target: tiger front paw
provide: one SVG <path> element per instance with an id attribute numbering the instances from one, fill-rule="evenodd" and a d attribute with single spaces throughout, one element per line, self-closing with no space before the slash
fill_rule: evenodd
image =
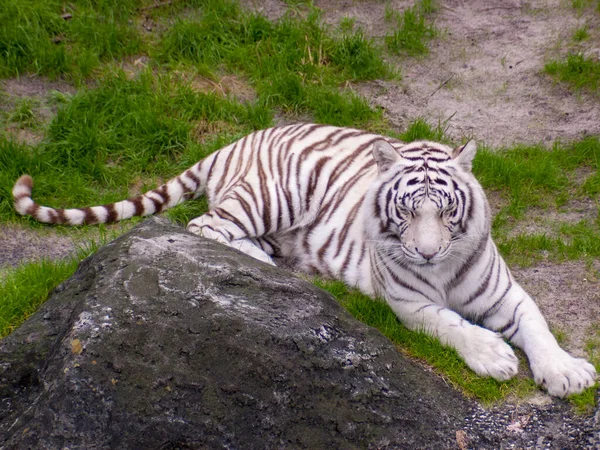
<path id="1" fill-rule="evenodd" d="M 505 381 L 516 375 L 518 371 L 518 360 L 514 353 L 513 349 L 505 342 L 500 334 L 491 331 L 474 325 L 469 331 L 464 350 L 457 348 L 458 352 L 463 358 L 468 366 L 476 373 L 481 376 L 490 376 L 499 381 Z"/>
<path id="2" fill-rule="evenodd" d="M 571 356 L 563 350 L 559 348 L 560 352 L 539 359 L 531 364 L 531 369 L 533 373 L 535 382 L 545 388 L 551 396 L 564 397 L 579 393 L 590 386 L 594 385 L 597 375 L 595 367 L 584 359 L 580 358 L 575 358 Z"/>

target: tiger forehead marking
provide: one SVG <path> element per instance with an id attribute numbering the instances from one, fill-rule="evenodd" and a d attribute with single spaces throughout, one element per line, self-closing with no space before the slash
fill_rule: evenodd
<path id="1" fill-rule="evenodd" d="M 397 205 L 416 211 L 422 208 L 423 203 L 427 199 L 431 200 L 439 209 L 443 209 L 455 201 L 455 195 L 457 184 L 451 174 L 456 170 L 451 164 L 450 150 L 438 144 L 426 142 L 406 145 L 398 151 L 399 157 L 397 171 L 394 177 L 390 179 L 384 188 L 389 190 L 386 196 L 388 204 L 392 208 Z"/>

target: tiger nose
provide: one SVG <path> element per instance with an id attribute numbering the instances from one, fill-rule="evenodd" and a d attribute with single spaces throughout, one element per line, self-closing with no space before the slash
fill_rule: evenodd
<path id="1" fill-rule="evenodd" d="M 438 250 L 434 250 L 433 252 L 422 251 L 415 247 L 415 251 L 425 259 L 428 261 L 435 257 L 438 253 L 440 249 L 438 247 Z"/>

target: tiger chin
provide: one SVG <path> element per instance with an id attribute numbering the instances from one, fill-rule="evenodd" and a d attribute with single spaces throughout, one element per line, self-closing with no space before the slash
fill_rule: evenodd
<path id="1" fill-rule="evenodd" d="M 583 359 L 574 358 L 561 349 L 533 300 L 515 281 L 490 236 L 491 217 L 487 199 L 471 170 L 476 147 L 473 141 L 453 149 L 439 143 L 420 141 L 409 144 L 360 130 L 312 124 L 298 124 L 257 131 L 213 153 L 162 186 L 138 196 L 112 204 L 65 210 L 39 205 L 31 198 L 33 181 L 27 174 L 18 179 L 12 191 L 17 212 L 45 223 L 75 225 L 111 222 L 158 213 L 189 199 L 207 195 L 210 211 L 188 222 L 187 230 L 235 248 L 271 265 L 273 256 L 294 257 L 305 271 L 339 279 L 372 296 L 382 296 L 405 326 L 426 331 L 456 350 L 476 374 L 506 381 L 517 373 L 518 361 L 508 341 L 525 351 L 535 381 L 554 396 L 563 397 L 577 393 L 595 384 L 596 368 Z"/>

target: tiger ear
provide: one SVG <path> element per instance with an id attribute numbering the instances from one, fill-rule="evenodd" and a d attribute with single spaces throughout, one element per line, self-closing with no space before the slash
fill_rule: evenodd
<path id="1" fill-rule="evenodd" d="M 464 145 L 459 146 L 454 149 L 452 153 L 452 158 L 456 160 L 463 169 L 468 172 L 472 172 L 472 162 L 475 156 L 477 149 L 476 144 L 474 140 L 471 140 Z"/>
<path id="2" fill-rule="evenodd" d="M 378 167 L 379 173 L 382 173 L 386 171 L 393 165 L 398 162 L 401 158 L 397 150 L 388 142 L 384 140 L 377 140 L 373 145 L 372 155 L 376 162 Z"/>

